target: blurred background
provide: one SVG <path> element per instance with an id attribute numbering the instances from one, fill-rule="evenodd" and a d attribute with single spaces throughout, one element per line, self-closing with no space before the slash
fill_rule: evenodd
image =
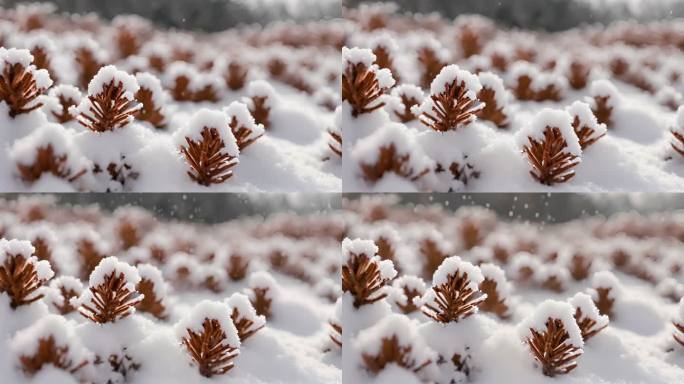
<path id="1" fill-rule="evenodd" d="M 394 200 L 398 204 L 409 206 L 428 205 L 440 205 L 446 209 L 455 210 L 463 206 L 480 206 L 494 210 L 502 220 L 509 220 L 556 223 L 569 221 L 577 218 L 600 215 L 607 216 L 622 212 L 637 212 L 642 213 L 667 212 L 684 209 L 684 194 L 624 193 L 593 193 L 587 194 L 555 193 L 551 194 L 543 193 L 492 193 L 460 194 L 441 193 L 431 194 L 427 193 L 417 194 L 412 193 L 397 195 L 375 195 Z M 344 200 L 354 200 L 362 198 L 373 198 L 372 196 L 360 194 L 345 194 Z"/>
<path id="2" fill-rule="evenodd" d="M 306 214 L 330 212 L 341 208 L 341 198 L 339 194 L 301 194 L 297 193 L 287 194 L 236 194 L 214 193 L 177 194 L 155 193 L 119 193 L 113 194 L 89 193 L 41 194 L 34 193 L 30 194 L 0 194 L 0 200 L 31 199 L 37 199 L 50 204 L 87 206 L 96 205 L 102 209 L 110 211 L 122 206 L 139 206 L 151 211 L 158 217 L 168 219 L 174 219 L 206 223 L 215 223 L 246 216 L 264 216 L 279 212 L 292 212 Z"/>
<path id="3" fill-rule="evenodd" d="M 264 24 L 278 20 L 316 20 L 340 17 L 341 11 L 340 0 L 50 0 L 58 12 L 79 13 L 95 13 L 104 18 L 112 18 L 120 14 L 136 14 L 149 19 L 161 26 L 192 30 L 219 31 L 245 24 Z M 8 8 L 23 3 L 35 3 L 37 0 L 0 0 L 0 6 Z"/>
<path id="4" fill-rule="evenodd" d="M 684 0 L 393 0 L 399 7 L 400 12 L 413 12 L 426 13 L 437 12 L 449 18 L 455 17 L 462 14 L 480 14 L 493 19 L 504 25 L 521 28 L 554 31 L 564 30 L 584 24 L 605 24 L 618 20 L 636 19 L 643 22 L 660 20 L 680 17 L 684 17 Z M 372 3 L 378 0 L 342 0 L 345 6 L 353 7 L 363 3 Z"/>

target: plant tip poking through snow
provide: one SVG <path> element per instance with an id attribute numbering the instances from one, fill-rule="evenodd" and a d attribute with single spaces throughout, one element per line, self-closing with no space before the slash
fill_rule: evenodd
<path id="1" fill-rule="evenodd" d="M 385 285 L 396 276 L 397 273 L 391 260 L 381 260 L 377 254 L 378 248 L 372 240 L 352 239 L 344 238 L 342 245 L 343 262 L 342 269 L 342 288 L 343 292 L 348 293 L 353 297 L 355 308 L 375 303 L 387 297 Z"/>
<path id="2" fill-rule="evenodd" d="M 247 296 L 241 293 L 233 293 L 226 301 L 230 311 L 231 318 L 237 330 L 240 341 L 243 342 L 248 338 L 255 334 L 266 325 L 266 316 L 258 315 L 254 307 Z"/>
<path id="3" fill-rule="evenodd" d="M 0 239 L 0 292 L 9 296 L 10 300 L 10 306 L 14 309 L 20 306 L 31 304 L 41 299 L 44 295 L 41 291 L 42 286 L 55 275 L 51 268 L 49 262 L 43 260 L 39 261 L 34 255 L 35 249 L 30 242 L 16 239 L 9 240 L 3 239 Z"/>
<path id="4" fill-rule="evenodd" d="M 596 335 L 608 326 L 609 320 L 608 316 L 600 314 L 598 309 L 592 300 L 591 296 L 585 293 L 578 292 L 568 301 L 575 309 L 574 317 L 581 331 L 582 337 L 585 342 Z"/>

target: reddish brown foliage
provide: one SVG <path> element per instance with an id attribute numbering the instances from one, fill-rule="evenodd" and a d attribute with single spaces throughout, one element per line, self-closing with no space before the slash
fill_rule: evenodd
<path id="1" fill-rule="evenodd" d="M 383 107 L 385 103 L 379 100 L 384 93 L 384 89 L 380 88 L 379 82 L 374 71 L 370 69 L 361 63 L 357 64 L 348 64 L 342 77 L 342 100 L 348 102 L 352 108 L 352 115 L 356 117 L 361 114 L 370 113 Z"/>
<path id="2" fill-rule="evenodd" d="M 134 115 L 136 119 L 142 120 L 148 122 L 157 128 L 164 128 L 166 118 L 162 111 L 162 107 L 154 104 L 152 91 L 146 88 L 142 87 L 135 93 L 135 98 L 142 106 Z"/>
<path id="3" fill-rule="evenodd" d="M 94 287 L 88 287 L 93 297 L 89 303 L 82 303 L 78 309 L 81 315 L 97 323 L 102 324 L 116 321 L 126 317 L 133 313 L 134 309 L 143 299 L 137 291 L 129 291 L 125 286 L 127 282 L 123 273 L 118 274 L 114 271 L 106 276 L 101 284 Z"/>
<path id="4" fill-rule="evenodd" d="M 542 184 L 551 185 L 568 181 L 575 175 L 574 167 L 579 164 L 579 157 L 566 151 L 567 143 L 559 128 L 547 126 L 544 131 L 544 140 L 540 141 L 528 136 L 528 144 L 523 147 L 523 151 L 533 169 L 530 171 L 530 175 Z"/>
<path id="5" fill-rule="evenodd" d="M 494 90 L 490 88 L 484 87 L 478 92 L 477 98 L 485 105 L 482 109 L 476 113 L 477 117 L 484 120 L 490 121 L 500 128 L 506 128 L 508 125 L 508 117 L 504 111 L 504 106 L 499 106 L 496 101 L 496 94 Z"/>
<path id="6" fill-rule="evenodd" d="M 68 155 L 64 154 L 57 156 L 54 152 L 53 146 L 50 144 L 37 148 L 34 162 L 31 164 L 24 164 L 18 163 L 17 166 L 22 179 L 29 183 L 37 181 L 44 173 L 48 173 L 71 182 L 76 180 L 88 171 L 85 169 L 81 169 L 74 172 L 67 166 Z"/>
<path id="7" fill-rule="evenodd" d="M 423 313 L 435 321 L 442 323 L 457 322 L 476 313 L 478 308 L 486 298 L 479 289 L 475 291 L 468 287 L 470 280 L 467 274 L 461 271 L 454 271 L 456 272 L 448 276 L 447 282 L 437 286 L 431 287 L 435 294 L 434 302 L 426 303 L 422 310 Z"/>
<path id="8" fill-rule="evenodd" d="M 266 325 L 263 325 L 256 327 L 254 321 L 251 320 L 241 315 L 237 308 L 233 308 L 231 315 L 231 318 L 237 330 L 240 341 L 243 342 L 264 327 Z"/>
<path id="9" fill-rule="evenodd" d="M 237 348 L 225 344 L 226 335 L 220 324 L 217 320 L 206 318 L 202 324 L 203 330 L 199 333 L 187 328 L 187 336 L 182 338 L 182 343 L 193 360 L 197 365 L 202 376 L 209 377 L 226 373 L 234 367 L 233 359 L 238 355 Z"/>
<path id="10" fill-rule="evenodd" d="M 580 308 L 576 308 L 575 312 L 574 317 L 581 332 L 582 338 L 585 342 L 591 338 L 596 335 L 608 326 L 608 323 L 598 328 L 596 320 L 590 318 L 583 313 Z"/>
<path id="11" fill-rule="evenodd" d="M 476 115 L 485 105 L 467 96 L 468 89 L 464 81 L 459 82 L 455 79 L 451 84 L 447 85 L 445 90 L 439 94 L 429 95 L 434 104 L 430 112 L 423 112 L 419 120 L 426 126 L 436 131 L 443 132 L 458 129 L 460 126 L 469 124 L 476 119 Z"/>
<path id="12" fill-rule="evenodd" d="M 378 260 L 371 255 L 361 254 L 352 254 L 346 264 L 342 266 L 342 286 L 343 292 L 350 292 L 354 298 L 354 307 L 358 308 L 362 306 L 374 303 L 386 297 L 387 293 L 383 292 L 383 287 L 389 282 L 382 277 L 379 267 Z"/>
<path id="13" fill-rule="evenodd" d="M 38 340 L 38 347 L 35 354 L 31 356 L 21 355 L 19 358 L 22 370 L 29 375 L 33 375 L 40 371 L 46 365 L 50 365 L 54 367 L 68 372 L 73 374 L 88 364 L 87 359 L 76 363 L 68 358 L 69 349 L 69 345 L 57 345 L 53 335 L 46 338 L 42 338 Z"/>
<path id="14" fill-rule="evenodd" d="M 220 184 L 232 177 L 233 173 L 231 169 L 237 164 L 237 158 L 224 152 L 225 144 L 216 128 L 212 128 L 204 127 L 201 133 L 202 140 L 195 141 L 186 136 L 186 143 L 188 144 L 181 147 L 181 152 L 192 169 L 186 172 L 193 180 L 202 185 L 208 186 L 212 184 Z"/>
<path id="15" fill-rule="evenodd" d="M 549 318 L 546 323 L 546 330 L 542 333 L 534 329 L 530 329 L 532 335 L 526 341 L 536 361 L 541 365 L 543 374 L 550 377 L 568 373 L 577 367 L 576 359 L 582 354 L 582 350 L 568 343 L 569 335 L 561 320 Z"/>
<path id="16" fill-rule="evenodd" d="M 117 84 L 113 80 L 105 86 L 101 92 L 94 95 L 87 95 L 91 103 L 88 112 L 82 112 L 77 118 L 80 124 L 92 131 L 99 132 L 111 131 L 125 126 L 133 120 L 133 116 L 138 112 L 139 106 L 136 102 L 125 97 L 125 88 L 120 80 Z"/>
<path id="17" fill-rule="evenodd" d="M 415 181 L 429 173 L 429 169 L 416 170 L 411 167 L 410 162 L 410 154 L 402 154 L 398 152 L 394 143 L 390 144 L 379 148 L 379 154 L 376 162 L 371 164 L 365 163 L 360 164 L 364 179 L 370 182 L 376 182 L 382 178 L 386 173 L 394 173 L 399 176 L 407 179 L 411 181 Z"/>
<path id="18" fill-rule="evenodd" d="M 5 293 L 11 298 L 10 305 L 14 310 L 20 306 L 30 304 L 42 298 L 44 295 L 39 292 L 40 287 L 44 285 L 45 281 L 40 279 L 33 263 L 28 261 L 26 256 L 18 254 L 7 254 L 4 264 L 0 265 L 0 293 Z"/>
<path id="19" fill-rule="evenodd" d="M 412 350 L 412 346 L 408 345 L 401 345 L 396 335 L 391 337 L 382 339 L 381 347 L 377 355 L 371 355 L 366 353 L 362 354 L 362 357 L 367 369 L 376 374 L 383 370 L 388 364 L 393 364 L 413 372 L 418 372 L 425 367 L 432 363 L 430 359 L 423 362 L 418 362 L 413 359 L 411 355 Z"/>
<path id="20" fill-rule="evenodd" d="M 38 97 L 45 91 L 37 87 L 35 78 L 29 70 L 18 63 L 10 64 L 5 62 L 4 68 L 0 77 L 0 100 L 4 101 L 9 106 L 9 116 L 13 118 L 20 114 L 26 114 L 42 106 L 42 103 L 37 101 Z"/>

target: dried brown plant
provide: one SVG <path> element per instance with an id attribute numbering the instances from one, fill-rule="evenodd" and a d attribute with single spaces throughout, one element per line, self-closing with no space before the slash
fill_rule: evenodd
<path id="1" fill-rule="evenodd" d="M 587 316 L 582 311 L 578 306 L 575 311 L 574 317 L 581 332 L 582 338 L 585 342 L 596 335 L 607 327 L 608 325 L 607 323 L 599 327 L 597 321 Z"/>
<path id="2" fill-rule="evenodd" d="M 611 297 L 611 288 L 607 287 L 596 287 L 595 290 L 596 294 L 594 298 L 594 302 L 599 311 L 600 314 L 609 316 L 609 318 L 613 318 L 613 308 L 615 301 L 615 299 Z"/>
<path id="3" fill-rule="evenodd" d="M 97 58 L 94 52 L 88 47 L 83 46 L 76 49 L 74 53 L 76 62 L 79 67 L 79 76 L 78 81 L 80 88 L 87 89 L 89 83 L 103 65 Z"/>
<path id="4" fill-rule="evenodd" d="M 265 324 L 260 325 L 256 326 L 254 321 L 245 316 L 241 314 L 237 308 L 233 308 L 231 314 L 231 318 L 237 330 L 240 341 L 243 342 L 247 339 L 255 334 L 265 326 Z"/>
<path id="5" fill-rule="evenodd" d="M 328 131 L 329 139 L 328 143 L 328 147 L 333 153 L 339 157 L 342 157 L 342 134 L 338 131 Z"/>
<path id="6" fill-rule="evenodd" d="M 61 110 L 58 114 L 54 111 L 50 112 L 59 123 L 63 124 L 72 120 L 76 118 L 76 116 L 72 114 L 69 110 L 72 106 L 75 106 L 79 103 L 75 100 L 62 94 L 57 97 L 59 103 L 61 107 Z"/>
<path id="7" fill-rule="evenodd" d="M 190 79 L 187 75 L 183 74 L 179 74 L 174 79 L 172 87 L 170 88 L 170 92 L 175 101 L 191 101 L 193 98 L 193 93 L 190 89 Z"/>
<path id="8" fill-rule="evenodd" d="M 493 89 L 488 87 L 484 87 L 478 92 L 477 97 L 484 105 L 484 107 L 476 113 L 476 116 L 481 119 L 489 121 L 493 123 L 500 128 L 504 128 L 508 127 L 508 117 L 502 105 L 498 105 L 496 101 L 496 91 Z"/>
<path id="9" fill-rule="evenodd" d="M 575 60 L 571 62 L 567 76 L 568 82 L 572 88 L 577 90 L 584 89 L 587 85 L 591 69 L 590 66 L 578 60 Z"/>
<path id="10" fill-rule="evenodd" d="M 422 102 L 414 97 L 409 96 L 405 94 L 399 96 L 403 109 L 402 111 L 393 110 L 395 115 L 401 122 L 406 123 L 414 120 L 418 117 L 412 112 L 412 107 L 419 105 Z"/>
<path id="11" fill-rule="evenodd" d="M 365 365 L 368 370 L 376 374 L 383 370 L 388 364 L 393 364 L 416 373 L 432 363 L 431 359 L 423 362 L 417 362 L 412 356 L 412 345 L 402 345 L 395 334 L 390 337 L 381 339 L 381 346 L 377 355 L 373 355 L 366 353 L 362 354 L 362 358 Z"/>
<path id="12" fill-rule="evenodd" d="M 38 180 L 45 173 L 49 173 L 56 177 L 72 182 L 84 175 L 88 171 L 85 168 L 74 171 L 67 166 L 68 160 L 68 154 L 56 155 L 52 143 L 36 148 L 35 161 L 31 164 L 27 164 L 17 163 L 18 170 L 21 177 L 25 182 L 32 183 Z"/>
<path id="13" fill-rule="evenodd" d="M 157 128 L 164 128 L 166 124 L 166 117 L 162 110 L 162 106 L 155 104 L 152 90 L 141 86 L 135 95 L 135 98 L 141 105 L 140 109 L 133 115 L 136 119 L 148 122 Z"/>
<path id="14" fill-rule="evenodd" d="M 461 126 L 469 124 L 476 119 L 478 113 L 485 105 L 467 95 L 468 89 L 464 81 L 460 81 L 456 80 L 446 86 L 444 91 L 440 93 L 429 95 L 433 102 L 431 112 L 423 111 L 419 119 L 427 127 L 436 131 L 441 132 L 456 130 Z"/>
<path id="15" fill-rule="evenodd" d="M 91 273 L 105 256 L 97 248 L 93 240 L 83 238 L 77 242 L 77 251 L 80 263 L 80 278 L 87 281 Z"/>
<path id="16" fill-rule="evenodd" d="M 75 362 L 68 358 L 69 349 L 69 345 L 58 345 L 54 337 L 51 335 L 46 338 L 40 338 L 38 341 L 38 347 L 34 355 L 24 355 L 18 356 L 22 371 L 29 375 L 33 375 L 39 372 L 44 366 L 49 365 L 73 374 L 88 364 L 88 360 Z"/>
<path id="17" fill-rule="evenodd" d="M 349 257 L 347 263 L 342 266 L 342 288 L 343 292 L 349 292 L 354 298 L 354 307 L 356 308 L 377 302 L 388 296 L 383 289 L 388 282 L 381 274 L 379 263 L 379 259 L 375 255 L 359 254 L 352 253 Z"/>
<path id="18" fill-rule="evenodd" d="M 166 308 L 163 301 L 163 298 L 159 297 L 155 294 L 155 283 L 151 280 L 143 277 L 137 285 L 136 290 L 144 296 L 136 305 L 137 310 L 149 313 L 159 319 L 164 319 L 167 317 L 166 312 Z"/>
<path id="19" fill-rule="evenodd" d="M 449 255 L 444 252 L 436 240 L 426 237 L 419 242 L 419 250 L 424 259 L 423 270 L 423 275 L 430 278 L 441 264 Z"/>
<path id="20" fill-rule="evenodd" d="M 63 285 L 58 287 L 61 297 L 62 295 L 62 302 L 52 302 L 52 305 L 58 310 L 60 314 L 65 315 L 71 313 L 77 309 L 71 303 L 71 298 L 77 298 L 81 293 Z"/>
<path id="21" fill-rule="evenodd" d="M 480 283 L 479 287 L 480 291 L 486 294 L 486 298 L 481 304 L 479 308 L 483 311 L 492 313 L 502 319 L 508 319 L 510 316 L 510 309 L 507 303 L 507 298 L 499 296 L 498 285 L 495 279 L 487 277 Z"/>
<path id="22" fill-rule="evenodd" d="M 271 304 L 272 306 L 272 300 L 271 296 L 269 292 L 271 288 L 265 287 L 254 287 L 252 289 L 253 295 L 250 300 L 258 315 L 261 315 L 268 319 L 272 318 Z"/>
<path id="23" fill-rule="evenodd" d="M 331 331 L 328 335 L 330 339 L 334 344 L 335 345 L 341 349 L 342 347 L 342 325 L 338 322 L 332 320 L 329 322 L 330 328 L 331 326 Z"/>
<path id="24" fill-rule="evenodd" d="M 407 284 L 400 287 L 403 293 L 406 297 L 406 303 L 394 302 L 396 306 L 400 309 L 402 313 L 407 314 L 413 313 L 421 309 L 413 302 L 414 298 L 420 298 L 425 293 Z"/>
<path id="25" fill-rule="evenodd" d="M 672 322 L 675 327 L 677 332 L 673 333 L 673 337 L 676 342 L 683 347 L 684 347 L 684 338 L 680 335 L 684 335 L 684 325 L 677 322 Z"/>
<path id="26" fill-rule="evenodd" d="M 679 155 L 684 156 L 684 134 L 676 130 L 672 130 L 671 133 L 673 137 L 673 139 L 670 143 L 670 144 L 674 151 L 676 151 Z"/>
<path id="27" fill-rule="evenodd" d="M 250 264 L 250 260 L 249 258 L 237 253 L 233 253 L 235 254 L 231 254 L 228 260 L 226 271 L 230 279 L 234 281 L 238 281 L 243 280 L 246 276 Z"/>
<path id="28" fill-rule="evenodd" d="M 449 275 L 446 282 L 431 288 L 434 292 L 434 301 L 427 303 L 421 309 L 424 314 L 437 322 L 444 323 L 457 322 L 472 315 L 477 312 L 478 307 L 482 304 L 486 297 L 479 289 L 474 290 L 467 286 L 471 283 L 469 277 L 465 271 L 456 270 L 455 272 Z"/>
<path id="29" fill-rule="evenodd" d="M 87 96 L 90 101 L 88 112 L 81 112 L 77 119 L 80 124 L 86 128 L 96 132 L 102 132 L 111 131 L 125 126 L 131 122 L 141 106 L 133 100 L 128 99 L 125 95 L 126 89 L 121 81 L 116 82 L 113 80 L 106 84 L 99 93 Z"/>
<path id="30" fill-rule="evenodd" d="M 267 96 L 250 96 L 249 110 L 257 124 L 261 124 L 267 129 L 271 126 L 270 115 L 271 108 L 269 105 L 269 101 Z"/>
<path id="31" fill-rule="evenodd" d="M 580 162 L 577 156 L 566 151 L 567 147 L 567 143 L 559 128 L 548 126 L 543 130 L 544 138 L 541 142 L 532 137 L 528 137 L 528 143 L 523 148 L 523 152 L 527 157 L 529 162 L 533 169 L 530 171 L 530 175 L 542 184 L 549 185 L 566 182 L 576 175 L 573 169 Z"/>
<path id="32" fill-rule="evenodd" d="M 229 126 L 236 140 L 239 150 L 242 151 L 255 142 L 265 134 L 262 133 L 256 136 L 252 136 L 254 131 L 250 128 L 242 124 L 238 121 L 237 117 L 233 116 L 230 121 Z"/>
<path id="33" fill-rule="evenodd" d="M 241 89 L 245 86 L 247 78 L 250 68 L 237 61 L 232 61 L 227 65 L 227 70 L 224 74 L 224 78 L 229 89 L 236 91 Z"/>
<path id="34" fill-rule="evenodd" d="M 78 310 L 81 315 L 96 323 L 103 324 L 117 321 L 128 316 L 134 312 L 134 308 L 144 299 L 136 290 L 131 291 L 126 287 L 127 281 L 124 274 L 115 270 L 105 277 L 102 283 L 98 285 L 87 287 L 91 295 L 89 302 L 82 303 Z"/>
<path id="35" fill-rule="evenodd" d="M 549 318 L 546 323 L 546 328 L 544 332 L 540 332 L 534 329 L 530 329 L 531 335 L 526 341 L 531 352 L 535 360 L 541 365 L 543 374 L 550 377 L 568 373 L 577 367 L 576 359 L 582 354 L 582 350 L 567 342 L 570 337 L 561 320 L 557 319 Z"/>
<path id="36" fill-rule="evenodd" d="M 574 130 L 578 137 L 581 148 L 584 149 L 588 147 L 593 144 L 606 135 L 605 133 L 598 135 L 596 134 L 595 130 L 585 125 L 581 125 L 579 117 L 575 116 L 572 125 Z"/>
<path id="37" fill-rule="evenodd" d="M 586 279 L 589 276 L 591 267 L 593 263 L 593 259 L 580 252 L 576 252 L 571 258 L 568 267 L 570 274 L 574 280 L 578 281 Z"/>
<path id="38" fill-rule="evenodd" d="M 594 96 L 594 102 L 592 107 L 592 111 L 596 117 L 598 122 L 605 124 L 609 128 L 613 126 L 612 116 L 613 108 L 610 104 L 610 96 Z"/>
<path id="39" fill-rule="evenodd" d="M 371 164 L 367 163 L 361 163 L 360 166 L 364 179 L 370 182 L 376 182 L 382 178 L 386 173 L 393 173 L 399 176 L 407 179 L 411 181 L 416 181 L 425 175 L 429 173 L 429 168 L 427 168 L 417 170 L 411 167 L 410 162 L 411 158 L 409 153 L 405 154 L 399 153 L 394 143 L 382 146 L 378 149 L 379 153 L 376 162 Z"/>
<path id="40" fill-rule="evenodd" d="M 40 278 L 33 262 L 28 259 L 31 256 L 19 254 L 7 254 L 4 262 L 0 267 L 0 293 L 6 293 L 10 298 L 10 304 L 11 308 L 15 309 L 20 306 L 27 305 L 41 299 L 44 295 L 40 293 L 40 289 L 47 281 Z"/>
<path id="41" fill-rule="evenodd" d="M 224 374 L 231 370 L 234 366 L 233 359 L 237 357 L 238 353 L 236 348 L 225 343 L 226 335 L 218 320 L 206 318 L 202 324 L 203 330 L 198 332 L 187 328 L 187 336 L 182 338 L 182 343 L 193 360 L 197 365 L 202 376 L 207 377 Z"/>
<path id="42" fill-rule="evenodd" d="M 9 63 L 5 62 L 2 73 L 0 76 L 0 100 L 5 102 L 9 108 L 9 116 L 13 118 L 18 115 L 28 113 L 41 107 L 43 104 L 37 100 L 40 95 L 44 93 L 44 89 L 38 88 L 35 77 L 30 69 L 25 67 L 19 63 Z"/>
<path id="43" fill-rule="evenodd" d="M 524 101 L 535 100 L 536 94 L 532 88 L 532 78 L 526 74 L 522 74 L 516 79 L 516 83 L 513 89 L 513 93 L 518 100 Z"/>
<path id="44" fill-rule="evenodd" d="M 191 179 L 204 186 L 209 186 L 212 184 L 220 184 L 232 177 L 233 173 L 231 169 L 238 163 L 237 158 L 223 151 L 225 144 L 216 128 L 204 127 L 201 132 L 202 140 L 196 141 L 188 137 L 185 138 L 187 145 L 181 146 L 181 152 L 192 169 L 186 172 Z"/>
<path id="45" fill-rule="evenodd" d="M 374 70 L 361 63 L 352 64 L 348 62 L 342 77 L 342 100 L 348 102 L 352 108 L 352 116 L 356 117 L 362 114 L 368 114 L 381 108 L 386 104 L 380 100 L 385 91 L 380 85 Z"/>
<path id="46" fill-rule="evenodd" d="M 432 48 L 428 47 L 421 47 L 417 53 L 418 62 L 420 63 L 422 72 L 421 71 L 420 84 L 423 88 L 428 89 L 432 81 L 447 64 L 443 62 Z"/>

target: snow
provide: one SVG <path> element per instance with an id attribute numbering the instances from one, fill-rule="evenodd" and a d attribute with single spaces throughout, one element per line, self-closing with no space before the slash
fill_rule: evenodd
<path id="1" fill-rule="evenodd" d="M 612 272 L 608 271 L 600 271 L 595 273 L 592 277 L 592 287 L 596 289 L 599 288 L 605 288 L 609 289 L 608 296 L 613 299 L 617 298 L 620 293 L 621 289 L 620 284 L 618 280 Z"/>
<path id="2" fill-rule="evenodd" d="M 563 302 L 551 300 L 546 300 L 539 305 L 535 310 L 534 314 L 524 319 L 519 326 L 520 332 L 522 337 L 528 337 L 529 330 L 533 329 L 541 333 L 546 332 L 546 323 L 549 319 L 560 320 L 564 328 L 568 334 L 568 338 L 567 342 L 571 345 L 577 348 L 582 348 L 584 344 L 580 330 L 574 318 L 574 309 L 570 304 Z"/>
<path id="3" fill-rule="evenodd" d="M 592 82 L 589 88 L 589 94 L 593 97 L 607 97 L 607 106 L 615 108 L 620 104 L 621 97 L 619 92 L 615 86 L 612 82 L 608 80 L 603 79 L 601 80 L 597 80 Z"/>
<path id="4" fill-rule="evenodd" d="M 33 133 L 16 141 L 10 150 L 9 155 L 12 160 L 19 164 L 28 165 L 33 164 L 36 159 L 36 151 L 40 148 L 51 146 L 54 153 L 55 157 L 66 156 L 66 164 L 68 168 L 75 172 L 85 167 L 87 161 L 81 157 L 75 147 L 71 135 L 61 125 L 53 123 L 49 123 L 37 128 Z"/>
<path id="5" fill-rule="evenodd" d="M 577 100 L 570 105 L 566 110 L 570 114 L 573 119 L 576 117 L 579 119 L 580 124 L 580 128 L 584 127 L 588 127 L 593 131 L 595 136 L 599 136 L 607 132 L 606 124 L 599 124 L 589 105 L 581 101 Z"/>
<path id="6" fill-rule="evenodd" d="M 134 98 L 134 94 L 138 91 L 139 85 L 135 77 L 123 71 L 117 69 L 117 67 L 113 65 L 108 65 L 99 69 L 97 73 L 90 82 L 88 86 L 88 95 L 95 95 L 104 92 L 105 87 L 112 82 L 116 85 L 121 82 L 124 92 L 124 98 L 131 100 Z"/>
<path id="7" fill-rule="evenodd" d="M 278 295 L 278 285 L 277 283 L 271 274 L 265 271 L 257 271 L 250 275 L 248 282 L 249 287 L 256 288 L 267 289 L 267 297 L 274 297 Z"/>
<path id="8" fill-rule="evenodd" d="M 8 49 L 2 48 L 0 51 L 0 58 L 3 62 L 0 62 L 0 72 L 4 70 L 5 65 L 11 65 L 18 64 L 25 68 L 29 68 L 33 60 L 33 57 L 29 51 L 25 49 L 10 48 Z"/>
<path id="9" fill-rule="evenodd" d="M 140 282 L 141 278 L 136 268 L 124 262 L 119 261 L 118 257 L 110 256 L 101 260 L 100 262 L 90 275 L 89 282 L 90 287 L 96 287 L 103 284 L 106 282 L 105 278 L 113 274 L 117 277 L 122 274 L 125 282 L 123 288 L 132 292 L 136 290 L 136 285 Z"/>
<path id="10" fill-rule="evenodd" d="M 267 81 L 261 80 L 255 80 L 250 82 L 247 86 L 247 94 L 250 98 L 253 97 L 263 97 L 266 99 L 265 104 L 266 107 L 274 107 L 276 97 L 277 97 L 275 89 Z"/>
<path id="11" fill-rule="evenodd" d="M 352 65 L 361 64 L 368 68 L 375 62 L 376 58 L 375 54 L 373 54 L 372 50 L 363 48 L 352 48 L 342 47 L 342 58 L 344 62 L 352 64 Z"/>
<path id="12" fill-rule="evenodd" d="M 440 265 L 434 274 L 432 282 L 433 287 L 439 286 L 448 282 L 450 277 L 454 276 L 457 274 L 466 274 L 469 282 L 465 288 L 475 291 L 479 290 L 479 285 L 484 279 L 483 275 L 478 267 L 466 261 L 464 261 L 458 256 L 453 256 L 445 259 Z"/>
<path id="13" fill-rule="evenodd" d="M 230 317 L 230 308 L 224 303 L 207 300 L 202 300 L 191 309 L 188 315 L 181 319 L 175 326 L 177 337 L 180 339 L 188 336 L 188 329 L 197 333 L 203 332 L 203 324 L 205 320 L 214 320 L 218 321 L 225 335 L 225 340 L 222 340 L 221 345 L 236 348 L 240 348 L 240 342 L 237 331 Z"/>
<path id="14" fill-rule="evenodd" d="M 354 239 L 345 238 L 342 242 L 342 246 L 343 264 L 348 263 L 351 257 L 355 255 L 357 256 L 364 255 L 369 258 L 373 258 L 377 254 L 378 250 L 377 246 L 373 240 L 362 239 L 358 238 Z"/>
<path id="15" fill-rule="evenodd" d="M 500 108 L 506 105 L 506 91 L 504 87 L 503 80 L 493 72 L 482 72 L 477 75 L 480 83 L 483 88 L 490 89 L 494 91 L 496 105 Z"/>
<path id="16" fill-rule="evenodd" d="M 479 264 L 479 268 L 484 280 L 493 280 L 496 284 L 496 289 L 497 293 L 500 298 L 507 298 L 510 294 L 510 285 L 506 279 L 505 273 L 502 268 L 495 264 L 489 263 L 485 263 L 480 265 Z"/>
<path id="17" fill-rule="evenodd" d="M 535 115 L 529 125 L 528 125 L 518 132 L 516 136 L 518 144 L 522 147 L 529 145 L 528 137 L 540 142 L 544 141 L 544 132 L 547 127 L 554 128 L 558 128 L 562 136 L 565 140 L 567 144 L 566 151 L 571 154 L 577 156 L 581 156 L 582 152 L 577 135 L 576 135 L 572 126 L 572 116 L 566 111 L 545 108 Z"/>
<path id="18" fill-rule="evenodd" d="M 675 130 L 679 132 L 684 132 L 684 106 L 680 106 L 677 110 L 676 117 L 676 123 L 674 127 Z"/>
<path id="19" fill-rule="evenodd" d="M 45 90 L 53 85 L 53 80 L 51 79 L 48 71 L 44 69 L 39 69 L 31 68 L 30 70 L 32 74 L 35 81 L 36 87 L 39 89 Z"/>
<path id="20" fill-rule="evenodd" d="M 609 320 L 608 316 L 600 314 L 590 295 L 586 294 L 587 293 L 577 292 L 571 299 L 570 297 L 569 303 L 575 308 L 579 309 L 582 313 L 583 317 L 596 321 L 595 328 L 597 329 L 602 327 L 608 324 Z"/>
<path id="21" fill-rule="evenodd" d="M 444 67 L 435 78 L 432 82 L 430 89 L 430 93 L 433 95 L 437 95 L 446 91 L 448 86 L 455 82 L 459 83 L 463 82 L 467 90 L 466 97 L 473 99 L 475 99 L 477 92 L 479 92 L 482 86 L 477 76 L 465 70 L 460 69 L 458 65 L 453 64 Z"/>
<path id="22" fill-rule="evenodd" d="M 251 131 L 250 138 L 256 137 L 264 133 L 264 128 L 262 124 L 257 124 L 246 105 L 238 101 L 234 101 L 225 108 L 224 111 L 228 116 L 230 122 L 234 117 L 238 123 L 238 127 L 243 127 L 248 129 Z"/>
<path id="23" fill-rule="evenodd" d="M 64 352 L 64 361 L 71 361 L 75 366 L 84 361 L 93 361 L 93 354 L 82 345 L 73 328 L 66 318 L 58 315 L 50 314 L 40 319 L 33 325 L 18 332 L 12 340 L 10 347 L 18 362 L 20 357 L 25 356 L 33 356 L 37 354 L 38 350 L 38 341 L 53 338 L 56 348 L 68 347 Z"/>
<path id="24" fill-rule="evenodd" d="M 232 314 L 232 310 L 237 309 L 240 318 L 244 318 L 253 322 L 252 328 L 258 328 L 263 326 L 266 322 L 265 317 L 257 314 L 248 297 L 241 293 L 236 292 L 231 295 L 226 301 L 226 302 Z"/>

